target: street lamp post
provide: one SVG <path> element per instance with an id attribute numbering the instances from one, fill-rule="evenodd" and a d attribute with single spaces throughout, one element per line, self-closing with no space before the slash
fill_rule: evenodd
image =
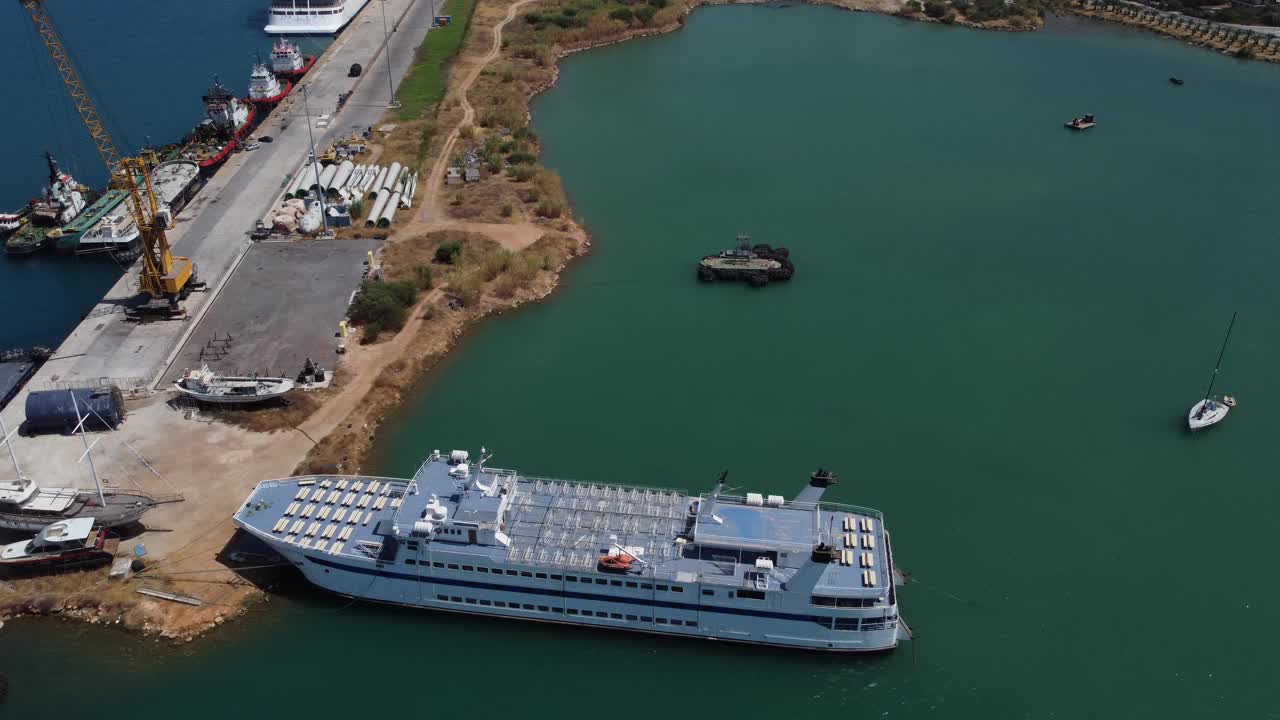
<path id="1" fill-rule="evenodd" d="M 320 204 L 322 224 L 325 233 L 328 233 L 327 215 L 324 200 L 325 190 L 320 184 L 320 171 L 318 158 L 316 153 L 308 100 L 308 85 L 302 84 L 301 90 L 304 101 L 304 109 L 310 142 L 311 158 L 317 183 L 317 194 Z"/>
<path id="2" fill-rule="evenodd" d="M 388 109 L 397 109 L 402 106 L 396 99 L 392 74 L 391 65 L 389 39 L 386 22 L 385 7 L 387 0 L 380 0 L 380 5 L 382 20 L 384 31 L 384 45 L 383 52 L 386 59 L 388 78 L 389 94 Z"/>

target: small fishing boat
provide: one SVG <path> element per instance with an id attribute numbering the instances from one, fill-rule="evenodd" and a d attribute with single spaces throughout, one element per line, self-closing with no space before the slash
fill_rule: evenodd
<path id="1" fill-rule="evenodd" d="M 1236 405 L 1236 399 L 1228 395 L 1216 399 L 1212 394 L 1213 386 L 1219 373 L 1226 347 L 1236 319 L 1234 312 L 1219 353 L 1219 356 L 1203 399 L 1197 402 L 1188 413 L 1188 427 L 1193 432 L 1216 424 L 1224 420 L 1230 409 Z"/>
<path id="2" fill-rule="evenodd" d="M 32 539 L 0 546 L 0 568 L 25 571 L 109 562 L 113 556 L 106 548 L 106 531 L 94 528 L 94 519 L 85 517 L 59 521 L 46 526 Z"/>
<path id="3" fill-rule="evenodd" d="M 1177 77 L 1170 77 L 1168 81 L 1172 84 L 1180 86 L 1184 84 L 1183 80 Z"/>
<path id="4" fill-rule="evenodd" d="M 233 405 L 257 403 L 282 397 L 296 386 L 292 379 L 251 376 L 224 376 L 216 373 L 206 366 L 202 366 L 199 370 L 188 370 L 175 384 L 175 389 L 184 395 L 202 402 Z"/>
<path id="5" fill-rule="evenodd" d="M 1094 114 L 1085 114 L 1084 116 L 1075 118 L 1063 125 L 1067 128 L 1074 130 L 1086 130 L 1096 126 L 1096 120 Z"/>

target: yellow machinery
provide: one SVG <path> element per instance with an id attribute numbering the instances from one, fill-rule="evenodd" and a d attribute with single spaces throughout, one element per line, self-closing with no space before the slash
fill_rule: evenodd
<path id="1" fill-rule="evenodd" d="M 159 218 L 154 192 L 151 187 L 149 170 L 143 158 L 122 157 L 110 137 L 54 27 L 42 0 L 18 0 L 21 6 L 27 11 L 92 139 L 110 174 L 112 184 L 125 190 L 129 198 L 129 206 L 142 236 L 143 246 L 143 268 L 139 279 L 141 290 L 156 300 L 167 300 L 172 308 L 174 301 L 187 297 L 195 283 L 195 266 L 189 258 L 173 256 L 166 236 L 163 218 Z M 142 179 L 143 188 L 139 186 L 138 178 Z"/>

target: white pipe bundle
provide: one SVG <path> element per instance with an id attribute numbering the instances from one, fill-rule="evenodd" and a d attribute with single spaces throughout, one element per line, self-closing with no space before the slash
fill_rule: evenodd
<path id="1" fill-rule="evenodd" d="M 397 192 L 390 197 L 377 221 L 377 227 L 382 228 L 389 227 L 393 219 L 400 202 L 401 195 Z"/>
<path id="2" fill-rule="evenodd" d="M 402 169 L 401 164 L 394 161 L 390 167 L 389 173 L 380 187 L 384 189 L 395 191 L 395 184 L 399 179 Z"/>
<path id="3" fill-rule="evenodd" d="M 338 164 L 332 164 L 324 168 L 324 169 L 320 176 L 319 185 L 319 189 L 327 190 L 336 174 L 338 170 Z"/>
<path id="4" fill-rule="evenodd" d="M 379 219 L 384 207 L 390 199 L 390 193 L 380 190 L 377 194 L 377 198 L 373 204 L 365 222 L 365 227 L 374 227 Z"/>
<path id="5" fill-rule="evenodd" d="M 389 172 L 390 168 L 383 168 L 377 176 L 372 186 L 369 188 L 368 193 L 370 196 L 374 196 L 382 190 L 385 184 L 386 178 Z"/>
<path id="6" fill-rule="evenodd" d="M 294 177 L 288 187 L 286 195 L 289 197 L 296 197 L 302 189 L 304 183 L 311 168 L 311 164 L 307 163 L 301 168 Z"/>
<path id="7" fill-rule="evenodd" d="M 337 168 L 326 188 L 330 192 L 335 192 L 340 188 L 344 187 L 355 167 L 353 162 L 349 160 L 344 160 Z"/>
<path id="8" fill-rule="evenodd" d="M 364 165 L 358 165 L 349 177 L 343 187 L 348 189 L 358 187 L 363 178 L 366 168 Z"/>
<path id="9" fill-rule="evenodd" d="M 376 165 L 368 167 L 361 181 L 356 188 L 361 195 L 367 193 L 368 189 L 372 184 L 381 168 Z"/>

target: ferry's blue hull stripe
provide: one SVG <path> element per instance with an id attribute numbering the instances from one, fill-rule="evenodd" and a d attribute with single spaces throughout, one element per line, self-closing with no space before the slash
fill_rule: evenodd
<path id="1" fill-rule="evenodd" d="M 345 565 L 328 560 L 303 555 L 307 560 L 319 565 L 346 572 L 431 584 L 562 598 L 655 607 L 696 612 L 708 612 L 795 621 L 812 622 L 818 617 L 830 623 L 831 616 L 810 615 L 744 608 L 734 608 L 665 601 L 640 597 L 633 598 L 558 590 L 462 580 L 429 576 L 422 576 L 379 569 Z"/>

